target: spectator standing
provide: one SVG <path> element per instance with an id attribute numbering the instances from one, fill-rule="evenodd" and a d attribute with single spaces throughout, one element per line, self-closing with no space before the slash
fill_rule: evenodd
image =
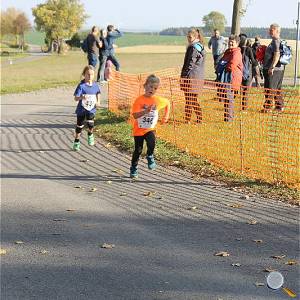
<path id="1" fill-rule="evenodd" d="M 210 39 L 208 43 L 208 48 L 211 49 L 212 49 L 212 53 L 214 61 L 214 66 L 216 70 L 217 63 L 223 55 L 227 47 L 227 43 L 224 37 L 220 35 L 220 33 L 218 29 L 214 29 L 214 33 L 212 37 Z"/>
<path id="2" fill-rule="evenodd" d="M 248 40 L 245 35 L 240 35 L 240 41 L 239 46 L 241 50 L 243 65 L 242 90 L 241 88 L 242 94 L 242 103 L 241 108 L 242 110 L 246 110 L 248 103 L 248 95 L 247 97 L 248 90 L 251 85 L 253 77 L 254 75 L 256 79 L 259 74 L 258 64 L 254 56 L 252 48 L 249 45 Z"/>
<path id="3" fill-rule="evenodd" d="M 107 31 L 106 29 L 102 29 L 101 31 L 100 29 L 100 41 L 102 46 L 100 50 L 99 48 L 99 66 L 97 76 L 97 81 L 100 81 L 100 78 L 101 68 L 101 66 L 102 68 L 104 57 L 107 62 L 107 58 L 109 55 L 107 37 Z M 104 79 L 104 70 L 103 73 L 103 78 L 101 78 L 101 81 L 105 80 Z"/>
<path id="4" fill-rule="evenodd" d="M 205 53 L 203 42 L 203 37 L 198 29 L 194 28 L 188 31 L 187 38 L 188 44 L 185 55 L 184 62 L 181 72 L 181 90 L 183 90 L 185 95 L 185 121 L 186 123 L 190 122 L 193 108 L 197 118 L 197 123 L 202 123 L 202 110 L 198 102 L 198 95 L 203 85 L 204 75 Z"/>
<path id="5" fill-rule="evenodd" d="M 107 35 L 105 38 L 107 43 L 105 47 L 108 47 L 102 53 L 102 62 L 101 60 L 99 79 L 101 83 L 101 81 L 105 81 L 104 74 L 107 59 L 110 59 L 118 72 L 120 69 L 120 65 L 115 55 L 114 45 L 114 41 L 118 38 L 122 36 L 124 34 L 117 29 L 115 29 L 113 25 L 108 25 L 107 28 Z"/>
<path id="6" fill-rule="evenodd" d="M 218 70 L 220 65 L 223 65 L 223 71 L 218 74 L 218 81 L 225 83 L 223 90 L 219 90 L 219 96 L 223 91 L 224 97 L 224 121 L 226 122 L 233 121 L 234 117 L 234 99 L 235 95 L 238 91 L 242 82 L 243 70 L 243 66 L 241 50 L 238 46 L 240 40 L 239 36 L 234 35 L 230 35 L 229 40 L 229 46 L 220 60 L 218 64 L 217 69 Z"/>
<path id="7" fill-rule="evenodd" d="M 102 44 L 99 38 L 99 28 L 95 26 L 93 26 L 91 32 L 88 34 L 87 39 L 87 53 L 88 65 L 92 65 L 95 68 L 98 62 L 99 50 L 102 46 Z"/>
<path id="8" fill-rule="evenodd" d="M 284 107 L 284 103 L 282 94 L 281 90 L 283 78 L 284 76 L 285 66 L 280 63 L 280 27 L 277 23 L 272 23 L 269 28 L 269 33 L 272 39 L 271 43 L 269 45 L 266 49 L 263 66 L 264 85 L 265 91 L 265 101 L 261 112 L 270 112 L 272 108 L 273 102 L 275 102 L 275 111 L 283 111 Z M 272 91 L 272 89 L 276 91 Z"/>

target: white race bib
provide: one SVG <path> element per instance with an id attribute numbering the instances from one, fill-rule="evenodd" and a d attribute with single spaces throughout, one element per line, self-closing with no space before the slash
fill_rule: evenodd
<path id="1" fill-rule="evenodd" d="M 82 105 L 86 110 L 91 111 L 95 107 L 97 100 L 96 95 L 92 94 L 85 94 L 85 99 L 82 99 Z"/>
<path id="2" fill-rule="evenodd" d="M 158 121 L 158 110 L 154 109 L 156 110 L 152 110 L 147 114 L 137 119 L 138 123 L 138 127 L 141 128 L 145 129 L 154 128 L 156 125 Z"/>

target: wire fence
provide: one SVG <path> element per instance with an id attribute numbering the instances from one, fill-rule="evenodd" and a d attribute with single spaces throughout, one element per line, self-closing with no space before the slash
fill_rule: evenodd
<path id="1" fill-rule="evenodd" d="M 214 164 L 226 170 L 245 175 L 250 178 L 262 180 L 277 184 L 284 184 L 300 189 L 300 95 L 298 89 L 267 90 L 261 87 L 245 87 L 241 86 L 239 90 L 234 90 L 231 85 L 224 86 L 212 81 L 194 81 L 180 79 L 179 67 L 154 72 L 161 80 L 161 85 L 157 94 L 169 99 L 171 103 L 170 121 L 164 125 L 158 125 L 157 134 L 160 138 L 191 154 L 202 156 Z M 144 92 L 143 84 L 149 73 L 141 74 L 129 74 L 118 72 L 113 72 L 113 79 L 109 83 L 108 99 L 109 103 L 109 110 L 118 114 L 129 114 L 133 101 Z"/>

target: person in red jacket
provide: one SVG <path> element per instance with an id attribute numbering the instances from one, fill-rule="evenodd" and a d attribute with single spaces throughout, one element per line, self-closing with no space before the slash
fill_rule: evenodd
<path id="1" fill-rule="evenodd" d="M 241 49 L 238 47 L 240 40 L 239 36 L 234 35 L 230 35 L 228 44 L 228 48 L 219 62 L 225 64 L 224 74 L 220 76 L 221 80 L 220 81 L 231 85 L 226 85 L 226 89 L 224 97 L 224 122 L 233 121 L 234 116 L 234 112 L 233 108 L 234 104 L 234 96 L 238 91 L 242 82 L 243 68 Z"/>

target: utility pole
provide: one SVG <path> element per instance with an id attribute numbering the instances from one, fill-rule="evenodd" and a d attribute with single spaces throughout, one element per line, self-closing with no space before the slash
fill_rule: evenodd
<path id="1" fill-rule="evenodd" d="M 297 83 L 298 69 L 298 58 L 299 58 L 298 56 L 299 52 L 298 48 L 299 38 L 299 22 L 300 6 L 300 1 L 298 1 L 298 13 L 296 22 L 297 26 L 296 41 L 296 48 L 295 65 L 294 82 L 294 87 L 295 87 Z"/>
<path id="2" fill-rule="evenodd" d="M 241 0 L 234 0 L 233 7 L 232 19 L 231 34 L 238 35 L 240 34 L 240 22 L 242 10 L 243 1 Z"/>

